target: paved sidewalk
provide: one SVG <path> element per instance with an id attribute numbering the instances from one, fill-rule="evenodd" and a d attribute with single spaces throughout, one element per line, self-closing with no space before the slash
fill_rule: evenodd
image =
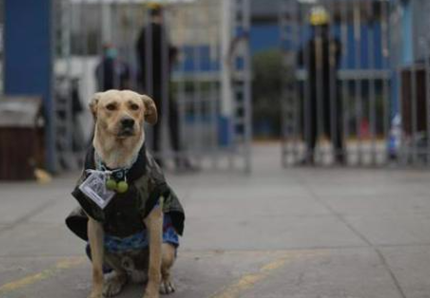
<path id="1" fill-rule="evenodd" d="M 430 172 L 415 170 L 327 169 L 294 168 L 286 170 L 280 168 L 280 148 L 274 146 L 256 146 L 254 150 L 254 171 L 251 176 L 222 172 L 179 176 L 169 175 L 168 179 L 182 199 L 187 213 L 186 229 L 174 274 L 178 291 L 171 298 L 231 298 L 235 297 L 262 298 L 430 298 Z M 90 266 L 84 255 L 84 243 L 69 232 L 63 224 L 65 216 L 76 205 L 70 194 L 77 174 L 57 178 L 51 185 L 41 186 L 31 183 L 18 183 L 0 184 L 0 298 L 41 297 L 83 298 L 88 295 L 90 286 Z M 142 297 L 142 286 L 130 285 L 119 297 Z"/>

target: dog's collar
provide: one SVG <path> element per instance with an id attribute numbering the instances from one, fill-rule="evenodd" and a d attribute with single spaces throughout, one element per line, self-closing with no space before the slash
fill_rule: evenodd
<path id="1" fill-rule="evenodd" d="M 143 144 L 138 154 L 132 164 L 131 167 L 125 168 L 112 169 L 108 168 L 98 155 L 92 145 L 88 149 L 85 161 L 85 170 L 96 170 L 110 172 L 114 179 L 118 181 L 122 180 L 133 181 L 143 176 L 146 172 L 146 165 L 147 161 L 146 156 L 146 151 L 145 144 Z"/>
<path id="2" fill-rule="evenodd" d="M 127 180 L 127 174 L 137 161 L 138 159 L 139 153 L 135 156 L 129 167 L 118 168 L 112 169 L 107 166 L 102 160 L 97 151 L 94 151 L 94 156 L 95 166 L 96 170 L 108 173 L 114 180 L 118 181 Z"/>

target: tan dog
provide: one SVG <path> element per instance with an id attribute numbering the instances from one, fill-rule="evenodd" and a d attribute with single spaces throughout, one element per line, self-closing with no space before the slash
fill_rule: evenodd
<path id="1" fill-rule="evenodd" d="M 112 169 L 130 166 L 135 158 L 145 139 L 144 128 L 144 121 L 154 125 L 157 121 L 157 109 L 152 99 L 147 96 L 130 91 L 123 91 L 112 90 L 96 94 L 90 103 L 90 107 L 95 119 L 95 133 L 93 143 L 96 152 L 107 166 Z M 145 219 L 144 223 L 149 233 L 149 241 L 148 276 L 144 298 L 154 298 L 159 297 L 159 292 L 170 293 L 175 290 L 170 278 L 170 271 L 175 259 L 175 248 L 170 244 L 162 243 L 163 213 L 160 206 L 156 206 Z M 88 236 L 91 249 L 93 283 L 90 298 L 98 298 L 115 295 L 119 293 L 127 280 L 127 274 L 118 257 L 113 254 L 104 253 L 104 232 L 102 224 L 90 217 L 88 224 Z M 102 269 L 103 264 L 107 264 L 114 269 L 114 276 L 105 282 Z"/>

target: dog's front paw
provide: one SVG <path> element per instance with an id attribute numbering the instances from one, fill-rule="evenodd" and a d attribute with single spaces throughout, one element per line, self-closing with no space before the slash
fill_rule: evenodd
<path id="1" fill-rule="evenodd" d="M 120 293 L 123 288 L 127 282 L 127 276 L 124 274 L 119 274 L 115 273 L 107 279 L 104 284 L 103 293 L 104 297 L 112 297 Z"/>
<path id="2" fill-rule="evenodd" d="M 170 294 L 174 292 L 175 292 L 175 286 L 171 280 L 169 279 L 165 279 L 167 280 L 162 280 L 161 284 L 160 285 L 160 293 L 164 295 Z"/>
<path id="3" fill-rule="evenodd" d="M 154 287 L 152 287 L 148 284 L 144 294 L 143 298 L 159 298 L 159 289 Z"/>
<path id="4" fill-rule="evenodd" d="M 103 296 L 102 292 L 96 291 L 98 292 L 93 291 L 88 297 L 89 298 L 103 298 Z"/>
<path id="5" fill-rule="evenodd" d="M 159 298 L 159 293 L 155 294 L 156 293 L 151 293 L 145 292 L 144 296 L 142 297 L 145 298 Z"/>

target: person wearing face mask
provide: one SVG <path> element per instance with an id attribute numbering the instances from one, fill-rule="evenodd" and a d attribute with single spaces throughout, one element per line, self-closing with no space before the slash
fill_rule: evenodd
<path id="1" fill-rule="evenodd" d="M 97 89 L 99 92 L 106 91 L 112 89 L 117 89 L 121 90 L 126 89 L 130 89 L 130 70 L 128 65 L 123 61 L 119 58 L 118 51 L 116 47 L 110 44 L 105 44 L 103 48 L 103 54 L 100 61 L 97 66 L 95 73 L 97 85 Z"/>

